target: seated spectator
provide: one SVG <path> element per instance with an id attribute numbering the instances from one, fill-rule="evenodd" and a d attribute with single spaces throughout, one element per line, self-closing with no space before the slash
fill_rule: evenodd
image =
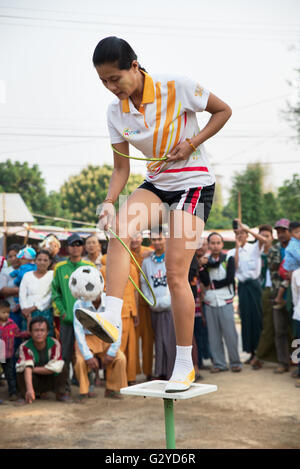
<path id="1" fill-rule="evenodd" d="M 206 265 L 199 271 L 200 279 L 206 288 L 204 299 L 206 310 L 206 315 L 208 327 L 209 343 L 210 343 L 213 366 L 210 372 L 214 373 L 228 370 L 224 352 L 223 337 L 227 348 L 231 370 L 234 372 L 240 372 L 242 368 L 238 350 L 238 337 L 234 321 L 234 317 L 233 300 L 235 292 L 234 284 L 235 266 L 234 257 L 230 256 L 226 259 L 226 255 L 222 251 L 224 245 L 222 236 L 214 231 L 208 238 L 208 244 L 211 254 Z"/>
<path id="2" fill-rule="evenodd" d="M 17 400 L 16 377 L 15 371 L 14 348 L 14 340 L 16 337 L 23 338 L 27 338 L 31 335 L 26 331 L 21 332 L 17 325 L 13 320 L 9 318 L 10 310 L 10 306 L 7 300 L 0 299 L 0 339 L 4 342 L 5 346 L 4 360 L 5 360 L 2 364 L 3 371 L 8 384 L 8 388 L 9 398 L 10 401 Z"/>
<path id="3" fill-rule="evenodd" d="M 75 372 L 77 378 L 79 382 L 80 392 L 80 398 L 94 397 L 94 394 L 90 392 L 89 387 L 90 385 L 88 373 L 93 370 L 98 374 L 99 367 L 98 358 L 100 358 L 102 363 L 106 370 L 106 388 L 104 396 L 105 398 L 121 399 L 120 389 L 127 386 L 126 365 L 126 357 L 120 349 L 121 335 L 120 333 L 118 341 L 110 345 L 97 337 L 83 327 L 74 314 L 74 329 L 76 341 L 75 349 L 76 353 Z M 77 300 L 74 306 L 74 310 L 82 308 L 88 309 L 92 312 L 103 312 L 105 309 L 105 294 L 101 295 L 94 301 Z"/>
<path id="4" fill-rule="evenodd" d="M 59 252 L 61 248 L 61 244 L 58 238 L 53 234 L 48 234 L 41 244 L 40 245 L 41 248 L 49 251 L 51 256 L 52 260 L 50 267 L 51 270 L 54 270 L 55 265 L 59 262 L 65 260 L 65 257 L 59 256 Z"/>
<path id="5" fill-rule="evenodd" d="M 171 378 L 176 356 L 176 342 L 174 322 L 171 307 L 171 295 L 167 283 L 165 259 L 165 251 L 166 239 L 161 226 L 158 231 L 151 231 L 151 242 L 154 249 L 154 253 L 145 258 L 142 264 L 142 268 L 147 278 L 156 297 L 156 305 L 150 308 L 152 325 L 155 339 L 155 374 L 159 379 L 168 380 Z M 140 278 L 142 293 L 152 302 L 152 295 L 146 282 L 141 274 Z"/>
<path id="6" fill-rule="evenodd" d="M 18 387 L 26 403 L 32 403 L 38 395 L 42 399 L 48 398 L 47 391 L 55 392 L 57 401 L 64 402 L 71 402 L 69 396 L 65 395 L 65 391 L 67 376 L 67 368 L 62 360 L 61 347 L 60 343 L 55 339 L 47 336 L 49 329 L 48 321 L 43 317 L 37 316 L 30 321 L 29 328 L 32 337 L 21 345 L 19 351 L 19 356 L 16 367 Z"/>
<path id="7" fill-rule="evenodd" d="M 99 271 L 102 265 L 101 261 L 102 257 L 101 249 L 101 245 L 97 235 L 93 234 L 92 234 L 85 239 L 85 245 L 84 243 L 85 250 L 87 255 L 82 258 L 91 262 L 96 266 Z"/>
<path id="8" fill-rule="evenodd" d="M 19 296 L 19 300 L 22 314 L 27 322 L 30 322 L 31 318 L 38 316 L 44 317 L 47 321 L 49 325 L 49 335 L 54 337 L 53 312 L 51 301 L 52 296 L 51 287 L 53 276 L 53 271 L 49 269 L 52 259 L 48 250 L 40 250 L 36 257 L 36 262 L 37 270 L 28 272 L 24 275 L 20 285 Z"/>

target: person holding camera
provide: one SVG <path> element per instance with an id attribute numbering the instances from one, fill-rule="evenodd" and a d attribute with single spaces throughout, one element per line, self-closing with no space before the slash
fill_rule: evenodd
<path id="1" fill-rule="evenodd" d="M 239 219 L 233 221 L 233 228 L 236 238 L 236 247 L 228 252 L 227 258 L 234 257 L 235 261 L 236 277 L 238 281 L 238 287 L 239 309 L 241 321 L 242 335 L 242 345 L 245 352 L 250 353 L 250 358 L 244 363 L 250 364 L 255 355 L 255 351 L 257 347 L 262 329 L 262 292 L 259 278 L 261 273 L 261 265 L 262 267 L 261 257 L 263 246 L 267 241 L 265 237 L 250 230 L 248 226 L 241 223 Z M 249 233 L 256 239 L 256 243 L 248 243 L 247 241 Z"/>
<path id="2" fill-rule="evenodd" d="M 205 292 L 204 299 L 208 331 L 209 341 L 213 364 L 210 372 L 215 373 L 228 370 L 224 350 L 223 339 L 224 339 L 228 352 L 231 371 L 239 373 L 242 369 L 238 349 L 238 337 L 234 321 L 234 315 L 233 302 L 235 291 L 234 285 L 235 265 L 234 256 L 227 257 L 223 250 L 224 244 L 222 236 L 216 232 L 212 232 L 208 237 L 208 244 L 211 254 L 207 259 L 207 261 L 200 269 L 199 274 L 200 280 L 205 287 Z"/>

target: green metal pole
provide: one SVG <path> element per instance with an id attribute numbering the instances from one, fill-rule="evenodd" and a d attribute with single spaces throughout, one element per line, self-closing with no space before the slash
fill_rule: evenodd
<path id="1" fill-rule="evenodd" d="M 175 449 L 175 430 L 174 419 L 173 404 L 173 400 L 171 399 L 163 399 L 164 401 L 164 408 L 165 424 L 166 444 L 166 448 L 169 449 Z"/>

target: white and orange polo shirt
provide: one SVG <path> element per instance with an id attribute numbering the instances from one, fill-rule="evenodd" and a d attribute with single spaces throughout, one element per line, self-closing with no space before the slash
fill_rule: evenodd
<path id="1" fill-rule="evenodd" d="M 155 157 L 160 158 L 172 151 L 176 146 L 187 138 L 191 138 L 200 132 L 196 116 L 196 112 L 204 111 L 207 105 L 209 91 L 202 87 L 195 81 L 183 76 L 155 75 L 151 76 L 145 73 L 144 89 L 140 110 L 136 109 L 130 99 L 113 101 L 109 106 L 107 114 L 109 132 L 112 145 L 127 141 L 149 158 Z M 152 183 L 159 189 L 167 191 L 185 190 L 192 187 L 207 186 L 215 183 L 215 177 L 203 144 L 198 147 L 196 152 L 192 153 L 188 160 L 170 163 L 164 162 L 147 162 L 146 180 Z"/>

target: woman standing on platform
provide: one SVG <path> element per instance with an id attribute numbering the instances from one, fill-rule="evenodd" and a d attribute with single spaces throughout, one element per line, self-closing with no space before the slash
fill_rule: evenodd
<path id="1" fill-rule="evenodd" d="M 100 214 L 100 226 L 106 229 L 111 226 L 114 216 L 114 205 L 127 182 L 130 172 L 129 159 L 121 156 L 116 152 L 128 155 L 130 143 L 147 157 L 159 159 L 147 164 L 146 180 L 129 197 L 116 216 L 116 232 L 128 247 L 135 230 L 140 231 L 151 227 L 151 209 L 162 204 L 169 206 L 169 223 L 166 247 L 166 258 L 167 280 L 171 295 L 177 342 L 176 359 L 172 376 L 166 387 L 167 392 L 187 390 L 194 380 L 194 369 L 191 355 L 194 323 L 194 300 L 188 280 L 190 264 L 210 211 L 213 199 L 215 178 L 204 147 L 203 143 L 222 128 L 231 115 L 231 107 L 194 81 L 184 76 L 155 74 L 150 76 L 139 64 L 135 53 L 127 42 L 116 37 L 108 37 L 99 42 L 94 52 L 93 63 L 104 86 L 117 97 L 108 108 L 108 127 L 114 151 L 114 168 L 107 195 Z M 109 243 L 107 261 L 107 309 L 100 320 L 87 311 L 81 315 L 81 321 L 87 325 L 93 323 L 94 332 L 98 329 L 100 337 L 115 341 L 121 320 L 122 299 L 129 272 L 130 257 L 119 241 L 113 238 Z M 196 113 L 205 110 L 212 115 L 204 129 L 199 130 Z M 140 207 L 138 222 L 136 216 L 136 207 Z M 133 223 L 136 227 L 130 230 Z"/>

